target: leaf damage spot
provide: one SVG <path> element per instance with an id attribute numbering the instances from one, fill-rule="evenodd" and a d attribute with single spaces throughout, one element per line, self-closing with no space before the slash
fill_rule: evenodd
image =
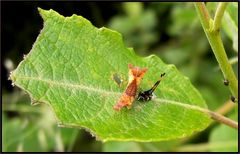
<path id="1" fill-rule="evenodd" d="M 112 76 L 112 80 L 116 81 L 113 83 L 116 83 L 120 88 L 122 85 L 124 80 L 123 79 L 118 73 L 114 73 Z"/>

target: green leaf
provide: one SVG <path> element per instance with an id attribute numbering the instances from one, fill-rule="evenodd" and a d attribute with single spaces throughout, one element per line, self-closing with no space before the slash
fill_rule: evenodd
<path id="1" fill-rule="evenodd" d="M 210 144 L 214 145 L 210 147 L 210 151 L 215 152 L 237 152 L 238 150 L 238 130 L 237 130 L 225 125 L 221 125 L 217 127 L 215 127 L 210 136 Z M 236 114 L 232 114 L 231 117 L 233 119 L 237 121 L 237 111 Z"/>
<path id="2" fill-rule="evenodd" d="M 44 20 L 44 27 L 33 46 L 31 51 L 19 65 L 16 70 L 11 73 L 11 78 L 15 85 L 16 85 L 29 93 L 34 102 L 43 102 L 48 104 L 53 110 L 58 120 L 59 125 L 70 127 L 81 127 L 86 129 L 103 141 L 115 140 L 124 141 L 158 141 L 179 138 L 191 135 L 194 131 L 200 131 L 206 128 L 210 122 L 210 118 L 202 109 L 207 107 L 203 99 L 197 90 L 192 86 L 191 82 L 178 71 L 174 65 L 166 65 L 157 57 L 153 55 L 145 58 L 137 56 L 134 52 L 132 48 L 126 48 L 119 33 L 103 27 L 99 29 L 95 27 L 87 20 L 80 16 L 74 15 L 70 17 L 64 17 L 52 10 L 47 11 L 39 9 L 40 13 Z M 119 87 L 112 79 L 113 74 L 118 74 L 127 80 L 128 76 L 128 63 L 132 63 L 134 66 L 147 67 L 148 71 L 141 83 L 141 89 L 149 89 L 158 79 L 161 73 L 165 72 L 166 76 L 154 93 L 158 98 L 148 102 L 141 102 L 135 101 L 131 109 L 124 108 L 119 112 L 112 109 L 118 100 L 126 85 Z"/>

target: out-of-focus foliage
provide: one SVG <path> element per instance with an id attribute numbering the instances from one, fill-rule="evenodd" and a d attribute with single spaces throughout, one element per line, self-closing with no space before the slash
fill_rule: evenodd
<path id="1" fill-rule="evenodd" d="M 116 30 L 122 34 L 123 35 L 127 45 L 128 46 L 134 47 L 135 50 L 139 52 L 147 52 L 147 51 L 152 44 L 157 42 L 158 40 L 158 36 L 156 32 L 157 25 L 157 21 L 156 14 L 153 9 L 144 9 L 144 7 L 143 3 L 135 2 L 125 2 L 127 3 L 123 3 L 122 7 L 125 14 L 117 15 L 110 20 L 108 28 Z"/>
<path id="2" fill-rule="evenodd" d="M 103 151 L 106 152 L 157 152 L 170 151 L 174 151 L 175 148 L 180 144 L 181 144 L 182 140 L 169 140 L 171 141 L 155 142 L 118 142 L 116 141 L 106 142 L 103 147 Z"/>
<path id="3" fill-rule="evenodd" d="M 218 64 L 212 52 L 196 13 L 193 3 L 179 3 L 165 2 L 163 3 L 153 2 L 147 3 L 118 3 L 116 9 L 117 14 L 112 14 L 109 20 L 104 17 L 102 5 L 98 7 L 99 15 L 106 23 L 105 27 L 117 30 L 122 34 L 127 45 L 133 47 L 136 52 L 140 55 L 145 55 L 156 54 L 167 63 L 172 63 L 176 65 L 179 70 L 189 77 L 194 86 L 200 91 L 206 102 L 210 110 L 215 110 L 223 105 L 230 97 L 230 93 L 227 87 L 223 85 L 223 77 L 221 72 L 218 68 Z M 176 151 L 187 144 L 196 145 L 207 145 L 207 147 L 202 146 L 201 151 L 232 151 L 237 149 L 231 146 L 238 142 L 236 140 L 237 132 L 231 128 L 218 123 L 203 132 L 191 138 L 186 138 L 184 143 L 182 140 L 150 143 L 128 142 L 112 142 L 102 143 L 97 141 L 85 132 L 70 132 L 65 135 L 62 134 L 62 128 L 57 128 L 55 123 L 52 130 L 59 130 L 50 135 L 39 125 L 38 129 L 45 132 L 43 133 L 51 139 L 42 145 L 48 145 L 42 148 L 37 135 L 33 135 L 32 139 L 19 140 L 13 143 L 9 137 L 9 132 L 17 128 L 20 133 L 15 133 L 14 139 L 21 138 L 21 132 L 33 123 L 26 119 L 32 119 L 39 120 L 43 117 L 42 114 L 46 114 L 44 110 L 38 110 L 42 113 L 30 112 L 21 112 L 21 107 L 16 107 L 16 111 L 9 111 L 3 110 L 3 138 L 3 151 L 19 151 L 24 150 L 26 145 L 31 145 L 36 144 L 30 142 L 37 142 L 39 144 L 36 150 L 45 151 L 61 151 L 56 144 L 57 132 L 61 132 L 63 141 L 64 151 L 154 151 Z M 236 37 L 238 33 L 238 8 L 237 3 L 230 3 L 224 15 L 221 32 L 224 45 L 229 58 L 237 57 L 237 48 L 238 38 Z M 30 100 L 27 99 L 20 101 L 12 95 L 3 87 L 4 105 L 9 105 L 8 100 L 13 99 L 11 103 L 28 105 L 31 110 L 37 110 L 37 106 L 33 107 L 29 106 Z M 22 39 L 23 36 L 29 35 L 30 30 L 33 26 L 31 19 L 27 19 L 28 23 L 24 26 L 25 31 L 21 32 L 18 37 L 17 44 L 30 44 L 29 49 L 34 40 Z M 15 45 L 11 52 L 11 59 L 20 59 L 15 57 L 22 50 L 30 51 L 27 49 L 23 49 L 19 50 L 19 46 Z M 62 5 L 58 2 L 60 6 L 58 10 L 69 9 L 79 10 L 74 4 Z M 209 8 L 212 18 L 216 9 L 216 3 L 207 2 L 208 10 Z M 217 144 L 221 142 L 221 149 L 208 148 L 215 143 L 217 139 Z M 233 65 L 236 76 L 238 73 L 238 67 L 236 61 Z M 33 5 L 31 9 L 35 10 L 39 5 Z M 93 13 L 88 10 L 94 20 L 96 18 Z M 193 145 L 190 149 L 193 151 L 198 149 Z M 13 144 L 6 146 L 10 140 Z M 9 128 L 14 124 L 16 128 Z M 19 26 L 18 31 L 23 30 Z M 26 115 L 33 118 L 25 118 Z M 11 29 L 12 25 L 7 27 Z M 37 134 L 38 131 L 32 131 Z M 27 122 L 26 126 L 22 125 Z M 45 6 L 52 6 L 48 4 Z"/>
<path id="4" fill-rule="evenodd" d="M 210 137 L 210 144 L 216 145 L 210 148 L 210 151 L 215 152 L 237 152 L 238 150 L 238 130 L 230 128 L 230 127 L 224 125 L 220 125 L 213 129 L 211 134 Z M 234 119 L 234 120 L 238 121 L 238 115 L 236 111 L 234 114 L 230 115 L 230 118 Z"/>
<path id="5" fill-rule="evenodd" d="M 125 142 L 109 141 L 111 142 L 107 142 L 104 144 L 103 151 L 106 152 L 140 152 L 142 151 L 141 148 L 137 142 Z"/>
<path id="6" fill-rule="evenodd" d="M 30 101 L 28 96 L 23 94 L 22 92 L 17 91 L 9 95 L 3 95 L 3 112 L 2 116 L 3 122 L 3 131 L 2 129 L 3 136 L 3 152 L 12 152 L 16 151 L 23 152 L 52 151 L 50 150 L 59 151 L 65 151 L 69 146 L 70 148 L 69 142 L 79 130 L 78 129 L 64 128 L 57 127 L 55 121 L 54 116 L 50 108 L 45 105 L 39 106 L 30 106 Z M 16 115 L 10 118 L 7 117 L 7 115 L 13 113 L 14 111 Z"/>

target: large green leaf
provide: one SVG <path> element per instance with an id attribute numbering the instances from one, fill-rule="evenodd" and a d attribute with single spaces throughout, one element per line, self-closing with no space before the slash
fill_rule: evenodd
<path id="1" fill-rule="evenodd" d="M 190 135 L 195 131 L 200 131 L 207 127 L 210 122 L 209 116 L 200 109 L 207 107 L 203 99 L 197 90 L 193 87 L 188 78 L 184 77 L 176 68 L 174 65 L 166 65 L 157 57 L 153 55 L 145 58 L 137 56 L 131 48 L 126 48 L 119 33 L 106 28 L 96 28 L 87 20 L 80 16 L 74 15 L 70 17 L 64 17 L 52 10 L 47 11 L 39 9 L 40 13 L 44 20 L 44 27 L 33 46 L 31 51 L 19 65 L 17 69 L 10 76 L 14 84 L 28 92 L 33 100 L 33 102 L 43 102 L 48 104 L 53 110 L 60 126 L 81 127 L 88 129 L 93 134 L 103 141 L 114 140 L 128 141 L 132 140 L 137 141 L 156 141 L 172 139 L 183 137 Z M 147 67 L 148 71 L 145 75 L 141 83 L 141 89 L 148 89 L 158 79 L 160 74 L 165 72 L 166 76 L 157 89 L 155 93 L 157 98 L 151 101 L 145 103 L 136 101 L 131 109 L 124 108 L 119 112 L 112 109 L 118 100 L 126 85 L 119 87 L 112 78 L 113 74 L 117 74 L 125 79 L 128 79 L 128 62 L 140 67 Z"/>

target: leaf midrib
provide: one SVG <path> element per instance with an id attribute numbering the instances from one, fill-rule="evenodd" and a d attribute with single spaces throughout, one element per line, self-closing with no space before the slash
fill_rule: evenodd
<path id="1" fill-rule="evenodd" d="M 17 79 L 28 80 L 34 80 L 44 82 L 49 84 L 50 86 L 55 85 L 59 86 L 68 87 L 75 89 L 82 89 L 88 91 L 99 93 L 101 93 L 107 95 L 121 95 L 121 93 L 117 92 L 109 91 L 102 89 L 89 86 L 91 85 L 87 86 L 79 84 L 76 84 L 64 82 L 63 83 L 50 80 L 38 78 L 36 77 L 28 77 L 24 76 L 23 78 L 23 76 L 19 77 L 18 75 Z"/>
<path id="2" fill-rule="evenodd" d="M 38 78 L 36 77 L 34 77 L 19 76 L 16 78 L 24 80 L 34 80 L 47 83 L 51 86 L 52 85 L 67 87 L 73 88 L 75 89 L 79 89 L 88 91 L 93 92 L 104 94 L 105 96 L 108 95 L 114 95 L 119 96 L 122 94 L 119 92 L 109 91 L 107 90 L 94 87 L 91 87 L 89 84 L 88 86 L 79 84 L 67 83 L 66 82 L 62 83 L 50 80 Z M 180 102 L 173 100 L 157 98 L 151 101 L 153 101 L 159 103 L 163 103 L 180 106 L 185 108 L 188 109 L 196 110 L 202 112 L 206 113 L 209 111 L 206 109 L 195 105 L 184 103 L 185 102 Z"/>

